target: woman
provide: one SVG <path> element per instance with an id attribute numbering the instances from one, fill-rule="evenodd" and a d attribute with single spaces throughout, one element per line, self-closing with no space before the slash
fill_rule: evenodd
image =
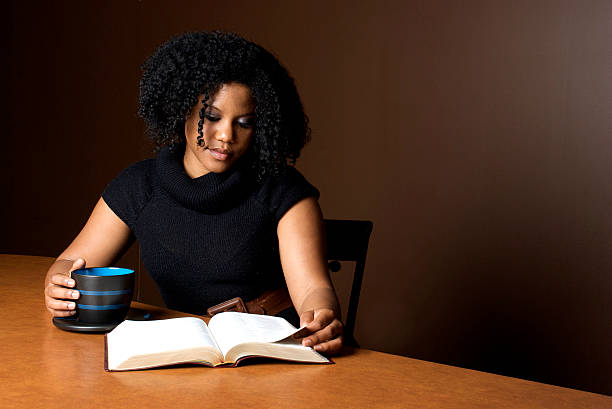
<path id="1" fill-rule="evenodd" d="M 134 238 L 139 241 L 143 263 L 156 282 L 168 307 L 196 314 L 204 314 L 208 308 L 234 297 L 247 301 L 255 299 L 267 291 L 287 286 L 294 307 L 278 313 L 289 319 L 298 312 L 300 325 L 307 325 L 309 331 L 302 343 L 326 354 L 336 354 L 342 345 L 342 325 L 336 296 L 329 278 L 324 253 L 322 217 L 317 201 L 318 191 L 292 166 L 309 136 L 307 121 L 293 80 L 276 59 L 264 49 L 233 34 L 214 32 L 184 34 L 164 44 L 143 65 L 139 111 L 159 149 L 157 157 L 131 165 L 108 185 L 81 232 L 51 267 L 45 278 L 45 304 L 54 317 L 66 317 L 75 314 L 75 302 L 79 297 L 69 272 L 81 267 L 112 265 Z"/>

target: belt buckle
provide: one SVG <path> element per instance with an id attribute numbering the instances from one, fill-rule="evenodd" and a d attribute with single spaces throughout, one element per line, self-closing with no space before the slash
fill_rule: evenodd
<path id="1" fill-rule="evenodd" d="M 207 314 L 212 317 L 216 314 L 223 312 L 229 311 L 242 312 L 248 312 L 245 304 L 240 297 L 235 297 L 235 298 L 228 300 L 211 307 L 207 309 Z"/>

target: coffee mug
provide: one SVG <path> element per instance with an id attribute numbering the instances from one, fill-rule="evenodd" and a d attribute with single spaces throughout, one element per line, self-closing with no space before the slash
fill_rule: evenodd
<path id="1" fill-rule="evenodd" d="M 75 287 L 81 295 L 76 302 L 76 317 L 79 322 L 94 324 L 101 324 L 121 322 L 127 314 L 133 296 L 135 275 L 133 270 L 115 267 L 95 267 L 75 270 L 70 274 L 76 283 Z"/>

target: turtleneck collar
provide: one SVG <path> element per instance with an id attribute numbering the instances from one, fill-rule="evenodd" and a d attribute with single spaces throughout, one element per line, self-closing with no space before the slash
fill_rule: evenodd
<path id="1" fill-rule="evenodd" d="M 157 171 L 161 185 L 175 200 L 187 208 L 205 213 L 218 213 L 228 210 L 249 193 L 252 185 L 243 164 L 237 163 L 228 171 L 221 173 L 210 172 L 197 178 L 193 179 L 188 176 L 183 166 L 184 146 L 176 146 L 172 151 L 166 146 L 158 153 L 156 163 Z"/>

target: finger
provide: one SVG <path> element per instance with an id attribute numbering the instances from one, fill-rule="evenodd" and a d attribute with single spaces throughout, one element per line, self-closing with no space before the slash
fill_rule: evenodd
<path id="1" fill-rule="evenodd" d="M 64 311 L 60 311 L 56 310 L 48 309 L 54 318 L 55 317 L 67 317 L 72 316 L 76 314 L 76 310 Z"/>
<path id="2" fill-rule="evenodd" d="M 321 330 L 316 332 L 310 336 L 306 337 L 301 341 L 304 346 L 314 346 L 321 343 L 326 342 L 330 340 L 335 338 L 342 333 L 342 329 L 341 325 L 339 321 L 335 321 L 335 322 Z"/>
<path id="3" fill-rule="evenodd" d="M 61 274 L 55 274 L 51 277 L 50 282 L 56 285 L 67 287 L 74 287 L 75 285 L 75 280 L 71 278 L 67 275 Z"/>
<path id="4" fill-rule="evenodd" d="M 324 327 L 319 320 L 316 319 L 317 315 L 315 311 L 311 310 L 302 313 L 300 321 L 301 321 L 301 328 L 298 332 L 294 334 L 294 338 L 302 338 L 312 334 L 317 331 Z"/>
<path id="5" fill-rule="evenodd" d="M 71 273 L 75 270 L 79 269 L 84 268 L 86 263 L 84 259 L 82 258 L 77 258 L 73 263 L 71 269 L 70 268 L 70 273 Z"/>
<path id="6" fill-rule="evenodd" d="M 335 338 L 341 334 L 343 329 L 342 323 L 337 319 L 322 329 L 307 337 L 302 340 L 302 345 L 307 346 L 314 346 L 326 342 Z"/>
<path id="7" fill-rule="evenodd" d="M 58 311 L 66 311 L 75 310 L 76 306 L 75 302 L 70 301 L 60 300 L 56 299 L 46 296 L 46 305 L 49 310 Z"/>
<path id="8" fill-rule="evenodd" d="M 300 326 L 302 327 L 307 325 L 314 320 L 314 311 L 312 310 L 308 310 L 310 311 L 306 311 L 300 315 Z"/>
<path id="9" fill-rule="evenodd" d="M 303 319 L 302 326 L 306 325 L 303 329 L 298 332 L 295 336 L 297 338 L 301 338 L 312 334 L 322 329 L 330 323 L 334 318 L 334 314 L 332 310 L 324 309 L 322 310 L 313 311 L 311 310 L 303 313 L 302 316 L 311 320 L 309 321 Z"/>
<path id="10" fill-rule="evenodd" d="M 343 337 L 341 336 L 331 340 L 314 346 L 313 349 L 318 352 L 327 355 L 332 355 L 336 354 L 341 350 L 343 342 Z"/>
<path id="11" fill-rule="evenodd" d="M 324 328 L 332 322 L 335 318 L 333 311 L 328 309 L 321 310 L 316 310 L 314 313 L 314 318 L 307 326 L 313 333 L 319 331 Z"/>
<path id="12" fill-rule="evenodd" d="M 78 299 L 80 294 L 79 295 L 79 291 L 71 289 L 67 289 L 67 288 L 54 285 L 49 285 L 46 292 L 49 297 L 57 299 Z"/>

